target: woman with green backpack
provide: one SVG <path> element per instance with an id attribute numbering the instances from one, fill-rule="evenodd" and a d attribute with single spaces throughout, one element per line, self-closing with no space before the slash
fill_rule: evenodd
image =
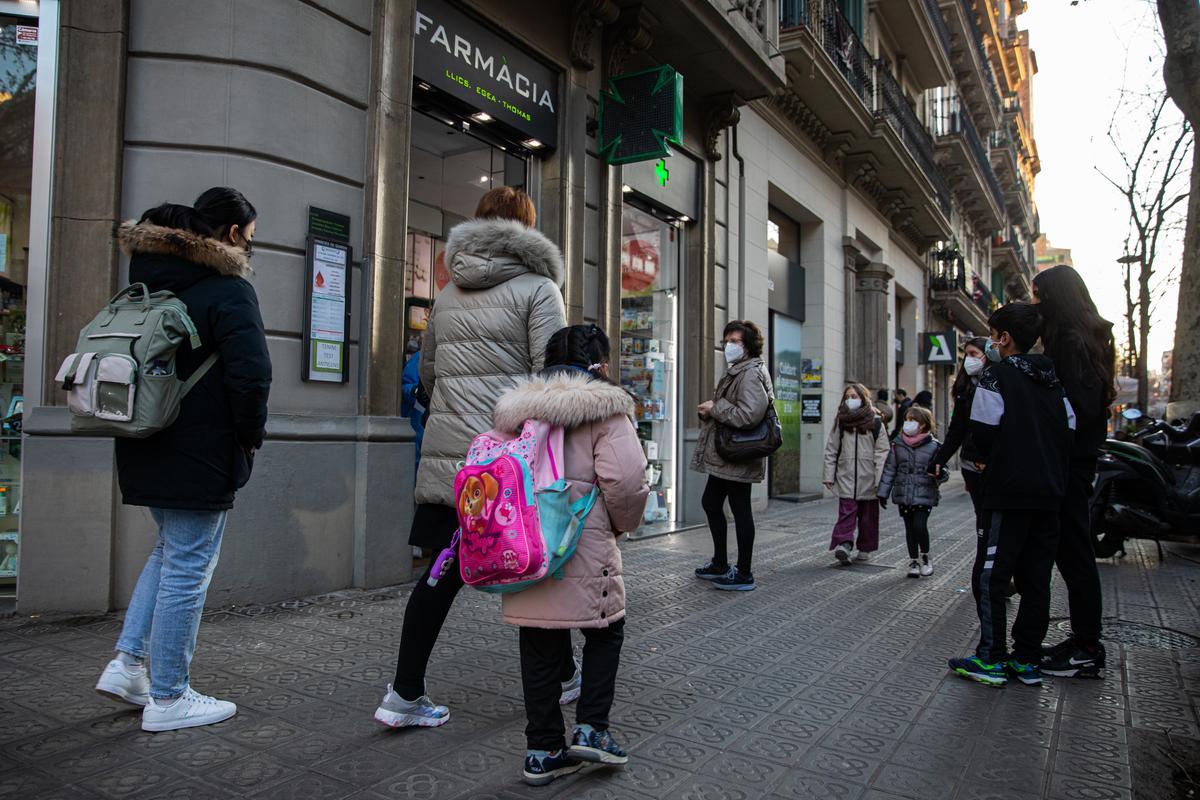
<path id="1" fill-rule="evenodd" d="M 633 420 L 636 411 L 632 397 L 609 378 L 610 343 L 605 333 L 596 325 L 577 325 L 561 329 L 550 338 L 543 371 L 500 398 L 494 413 L 495 431 L 515 434 L 526 420 L 535 419 L 564 429 L 563 468 L 574 501 L 600 487 L 599 500 L 587 516 L 574 555 L 565 563 L 561 578 L 552 577 L 521 591 L 502 595 L 504 621 L 519 626 L 523 689 L 528 722 L 524 778 L 530 785 L 540 785 L 579 769 L 583 763 L 624 764 L 628 757 L 608 731 L 624 629 L 625 591 L 617 537 L 640 526 L 649 490 L 645 480 L 645 459 Z M 568 748 L 560 705 L 562 685 L 574 672 L 570 630 L 581 629 L 584 637 L 581 690 L 572 737 Z"/>

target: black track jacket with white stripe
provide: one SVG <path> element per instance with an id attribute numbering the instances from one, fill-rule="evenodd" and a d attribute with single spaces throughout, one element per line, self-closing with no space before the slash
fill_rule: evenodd
<path id="1" fill-rule="evenodd" d="M 1065 491 L 1075 427 L 1075 414 L 1056 374 L 1053 362 L 1045 355 L 1019 354 L 990 365 L 981 376 L 972 405 L 970 428 L 973 441 L 986 465 L 982 478 L 981 507 L 986 510 L 1058 510 Z"/>

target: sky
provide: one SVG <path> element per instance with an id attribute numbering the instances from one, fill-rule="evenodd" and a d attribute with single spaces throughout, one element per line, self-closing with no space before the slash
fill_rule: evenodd
<path id="1" fill-rule="evenodd" d="M 1106 134 L 1123 88 L 1137 93 L 1161 88 L 1162 47 L 1154 4 L 1148 0 L 1083 0 L 1073 7 L 1068 0 L 1029 0 L 1029 10 L 1018 19 L 1020 27 L 1028 30 L 1038 66 L 1033 88 L 1034 131 L 1042 167 L 1033 188 L 1043 231 L 1054 246 L 1071 248 L 1075 265 L 1084 277 L 1102 315 L 1116 324 L 1118 344 L 1125 340 L 1123 270 L 1115 261 L 1124 253 L 1128 214 L 1124 199 L 1096 170 L 1097 166 L 1113 177 L 1122 177 L 1124 167 Z M 1150 333 L 1149 368 L 1157 369 L 1161 353 L 1173 347 L 1176 290 L 1171 285 L 1169 297 L 1157 303 Z M 1140 143 L 1147 124 L 1144 114 L 1129 113 L 1116 120 L 1118 136 L 1132 145 Z M 1159 256 L 1155 272 L 1174 270 L 1177 276 L 1182 230 Z M 1168 110 L 1175 120 L 1182 119 L 1172 104 Z"/>

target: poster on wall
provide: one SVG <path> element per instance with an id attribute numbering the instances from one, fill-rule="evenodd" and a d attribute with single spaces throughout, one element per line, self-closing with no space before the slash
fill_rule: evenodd
<path id="1" fill-rule="evenodd" d="M 822 403 L 822 399 L 821 395 L 803 395 L 801 399 L 801 421 L 804 423 L 820 423 L 822 415 L 821 407 Z"/>
<path id="2" fill-rule="evenodd" d="M 772 339 L 774 351 L 772 369 L 775 394 L 775 407 L 782 431 L 782 446 L 771 459 L 771 494 L 776 495 L 794 494 L 800 492 L 800 458 L 801 436 L 800 382 L 803 366 L 800 350 L 802 329 L 800 322 L 781 314 L 773 314 L 772 319 Z"/>
<path id="3" fill-rule="evenodd" d="M 805 388 L 821 388 L 823 384 L 823 363 L 821 359 L 802 359 L 801 385 Z"/>
<path id="4" fill-rule="evenodd" d="M 349 381 L 349 305 L 352 261 L 352 250 L 348 242 L 350 220 L 347 216 L 309 207 L 309 232 L 306 255 L 306 306 L 304 318 L 302 381 L 344 383 Z"/>

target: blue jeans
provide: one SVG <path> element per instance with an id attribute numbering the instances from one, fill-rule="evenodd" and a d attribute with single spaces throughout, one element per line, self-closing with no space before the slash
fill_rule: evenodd
<path id="1" fill-rule="evenodd" d="M 167 699 L 181 696 L 188 687 L 189 672 L 206 595 L 217 562 L 228 511 L 190 511 L 151 508 L 151 513 L 159 528 L 157 544 L 149 556 L 133 593 L 116 650 L 150 661 L 151 687 L 152 698 Z"/>

